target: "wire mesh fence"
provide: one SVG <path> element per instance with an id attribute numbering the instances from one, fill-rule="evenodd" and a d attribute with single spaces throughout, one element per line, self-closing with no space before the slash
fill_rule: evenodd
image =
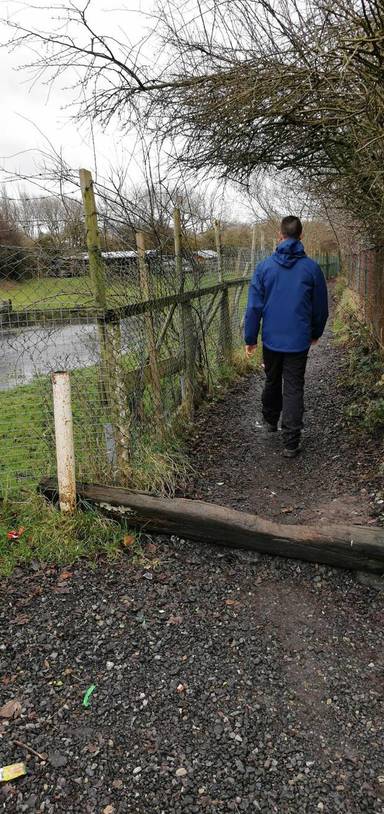
<path id="1" fill-rule="evenodd" d="M 166 481 L 177 451 L 172 446 L 177 423 L 193 420 L 195 406 L 232 374 L 241 344 L 248 280 L 255 264 L 263 255 L 250 240 L 248 248 L 222 247 L 219 223 L 215 222 L 215 249 L 198 249 L 180 228 L 180 211 L 173 210 L 174 230 L 168 226 L 154 249 L 146 246 L 154 237 L 120 227 L 118 239 L 109 225 L 99 232 L 91 180 L 88 173 L 83 191 L 84 210 L 72 201 L 67 222 L 61 211 L 59 227 L 21 239 L 16 229 L 2 233 L 0 216 L 0 493 L 34 487 L 42 477 L 56 474 L 51 374 L 60 370 L 70 371 L 77 478 L 84 481 L 123 484 L 134 482 L 146 488 L 160 488 Z M 338 272 L 332 258 L 319 258 L 327 278 Z"/>
<path id="2" fill-rule="evenodd" d="M 241 341 L 241 322 L 246 296 L 246 284 L 250 270 L 250 250 L 223 251 L 221 259 L 221 284 L 218 277 L 217 256 L 213 251 L 182 257 L 182 282 L 175 272 L 175 257 L 148 251 L 144 258 L 144 280 L 136 252 L 125 251 L 102 253 L 101 258 L 106 302 L 103 309 L 98 305 L 86 251 L 61 255 L 30 247 L 20 250 L 10 245 L 3 254 L 0 283 L 0 431 L 1 440 L 0 485 L 2 493 L 22 487 L 34 487 L 41 477 L 56 473 L 51 378 L 53 371 L 69 370 L 71 378 L 77 473 L 78 479 L 112 483 L 128 483 L 133 470 L 156 471 L 167 456 L 166 433 L 177 415 L 191 417 L 194 404 L 226 376 L 234 354 Z M 239 284 L 232 285 L 236 276 Z"/>
<path id="3" fill-rule="evenodd" d="M 358 297 L 365 322 L 370 326 L 373 334 L 380 345 L 384 346 L 384 249 L 376 247 L 369 247 L 359 249 L 350 253 L 347 257 L 346 263 L 348 284 Z"/>

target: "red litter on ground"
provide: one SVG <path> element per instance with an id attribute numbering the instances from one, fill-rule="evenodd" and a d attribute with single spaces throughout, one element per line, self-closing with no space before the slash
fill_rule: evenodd
<path id="1" fill-rule="evenodd" d="M 21 537 L 25 530 L 25 527 L 21 527 L 17 530 L 12 530 L 8 532 L 7 533 L 7 539 L 12 540 L 17 540 Z"/>

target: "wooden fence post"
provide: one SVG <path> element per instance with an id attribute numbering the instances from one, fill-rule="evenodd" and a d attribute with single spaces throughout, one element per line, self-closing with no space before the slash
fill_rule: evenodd
<path id="1" fill-rule="evenodd" d="M 175 264 L 176 279 L 179 292 L 182 293 L 184 289 L 184 281 L 181 246 L 181 218 L 179 206 L 175 206 L 173 213 L 174 229 Z M 182 355 L 185 359 L 185 336 L 184 313 L 183 308 L 180 308 L 179 314 L 180 316 L 180 346 Z M 185 371 L 183 370 L 180 376 L 181 402 L 185 403 L 186 392 L 185 377 L 184 375 Z"/>
<path id="2" fill-rule="evenodd" d="M 145 322 L 148 347 L 148 353 L 155 412 L 158 422 L 158 428 L 161 435 L 163 435 L 164 429 L 164 418 L 162 406 L 161 389 L 161 382 L 158 363 L 155 334 L 152 311 L 146 311 L 145 316 Z M 151 296 L 148 269 L 145 253 L 145 237 L 144 232 L 140 231 L 136 233 L 136 239 L 138 255 L 139 276 L 141 293 L 144 300 L 150 300 Z"/>
<path id="3" fill-rule="evenodd" d="M 79 173 L 81 190 L 83 202 L 87 244 L 89 272 L 95 304 L 103 313 L 107 306 L 104 266 L 101 251 L 100 235 L 98 230 L 97 215 L 92 175 L 88 169 L 80 169 Z M 108 402 L 108 340 L 105 322 L 103 316 L 97 320 L 101 363 L 101 385 L 104 391 L 104 398 Z"/>
<path id="4" fill-rule="evenodd" d="M 130 429 L 127 411 L 127 403 L 124 382 L 121 369 L 121 335 L 119 322 L 107 326 L 105 319 L 105 314 L 107 307 L 107 302 L 104 264 L 101 252 L 101 245 L 92 175 L 90 171 L 85 169 L 80 169 L 79 174 L 84 210 L 90 276 L 96 306 L 103 312 L 98 319 L 98 330 L 101 362 L 100 366 L 101 380 L 106 405 L 111 417 L 119 474 L 126 478 L 130 476 L 131 472 L 128 463 L 129 457 Z"/>
<path id="5" fill-rule="evenodd" d="M 184 356 L 184 383 L 183 404 L 185 411 L 187 417 L 192 421 L 194 414 L 195 386 L 196 385 L 195 376 L 195 356 L 196 352 L 195 331 L 191 301 L 182 303 L 182 318 L 183 334 Z"/>
<path id="6" fill-rule="evenodd" d="M 68 371 L 59 371 L 52 374 L 53 405 L 54 411 L 55 439 L 60 510 L 64 513 L 73 513 L 76 508 L 76 485 L 73 428 L 70 379 Z"/>
<path id="7" fill-rule="evenodd" d="M 90 171 L 85 169 L 80 169 L 79 173 L 81 190 L 83 201 L 85 219 L 86 233 L 89 263 L 89 272 L 92 283 L 95 302 L 99 308 L 105 310 L 107 306 L 104 265 L 101 253 L 101 243 L 97 220 L 97 215 L 92 175 Z"/>
<path id="8" fill-rule="evenodd" d="M 179 206 L 176 206 L 173 213 L 174 227 L 175 262 L 176 278 L 178 286 L 178 289 L 181 293 L 184 289 L 184 280 L 181 245 L 181 215 Z"/>
<path id="9" fill-rule="evenodd" d="M 220 361 L 230 364 L 232 361 L 232 335 L 229 302 L 229 293 L 228 288 L 226 285 L 222 292 L 221 298 L 220 317 L 219 356 Z"/>
<path id="10" fill-rule="evenodd" d="M 214 222 L 215 242 L 216 243 L 217 259 L 218 279 L 220 283 L 223 282 L 223 269 L 222 250 L 221 233 L 220 224 L 220 220 L 216 219 Z"/>

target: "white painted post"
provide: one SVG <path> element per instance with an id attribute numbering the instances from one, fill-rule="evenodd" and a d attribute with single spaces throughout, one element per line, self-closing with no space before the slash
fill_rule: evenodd
<path id="1" fill-rule="evenodd" d="M 64 513 L 73 513 L 76 508 L 76 487 L 74 446 L 70 380 L 69 373 L 64 371 L 57 371 L 52 374 L 53 399 L 55 430 L 55 437 L 60 510 Z"/>

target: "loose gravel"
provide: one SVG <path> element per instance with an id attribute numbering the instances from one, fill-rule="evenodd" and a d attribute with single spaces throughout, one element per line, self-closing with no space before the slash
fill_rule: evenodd
<path id="1" fill-rule="evenodd" d="M 84 562 L 63 571 L 47 566 L 18 570 L 1 588 L 0 621 L 0 707 L 14 699 L 14 718 L 0 717 L 0 766 L 25 759 L 28 774 L 19 780 L 0 785 L 0 811 L 54 814 L 215 814 L 233 812 L 296 814 L 384 812 L 384 749 L 383 714 L 384 618 L 382 580 L 376 579 L 374 587 L 341 570 L 160 537 L 144 542 L 147 564 L 140 568 L 126 556 L 114 563 L 101 561 L 94 567 Z M 282 463 L 279 438 L 265 440 L 256 426 L 260 378 L 250 377 L 210 411 L 205 411 L 197 430 L 192 458 L 201 472 L 190 493 L 289 522 L 319 522 L 329 519 L 334 499 L 338 500 L 339 514 L 350 523 L 370 520 L 369 493 L 357 473 L 368 464 L 367 450 L 350 447 L 340 416 L 341 397 L 334 387 L 336 356 L 328 338 L 312 357 L 308 379 L 307 450 L 301 461 Z M 87 708 L 83 705 L 84 694 L 94 684 Z"/>

